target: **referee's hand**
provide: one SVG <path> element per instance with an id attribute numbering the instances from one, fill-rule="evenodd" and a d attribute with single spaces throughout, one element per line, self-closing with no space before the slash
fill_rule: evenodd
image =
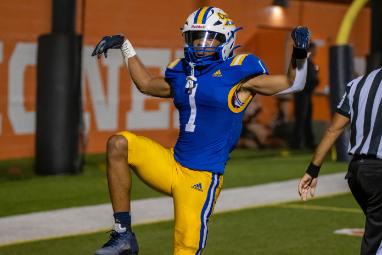
<path id="1" fill-rule="evenodd" d="M 309 174 L 305 173 L 303 177 L 302 177 L 298 186 L 298 191 L 300 196 L 303 201 L 305 201 L 308 199 L 309 195 L 312 197 L 314 197 L 316 189 L 317 183 L 317 178 L 312 178 Z"/>

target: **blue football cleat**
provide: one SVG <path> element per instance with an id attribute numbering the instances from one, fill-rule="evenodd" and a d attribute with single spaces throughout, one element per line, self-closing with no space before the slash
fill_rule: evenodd
<path id="1" fill-rule="evenodd" d="M 139 250 L 138 245 L 138 243 L 134 233 L 130 231 L 119 232 L 115 230 L 112 230 L 109 241 L 108 241 L 104 244 L 102 248 L 101 248 L 96 251 L 95 255 L 137 255 Z"/>

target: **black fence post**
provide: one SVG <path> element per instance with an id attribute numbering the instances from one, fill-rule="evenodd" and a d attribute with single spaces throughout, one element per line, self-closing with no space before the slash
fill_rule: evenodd
<path id="1" fill-rule="evenodd" d="M 330 104 L 332 115 L 336 112 L 336 108 L 342 97 L 345 92 L 346 84 L 353 79 L 353 72 L 354 68 L 353 59 L 352 48 L 348 45 L 337 45 L 330 47 L 330 70 L 329 74 L 330 86 Z M 347 151 L 349 140 L 349 131 L 345 130 L 343 134 L 337 139 L 336 144 L 337 161 L 349 161 L 350 157 Z"/>
<path id="2" fill-rule="evenodd" d="M 48 175 L 70 174 L 79 173 L 82 168 L 82 157 L 80 149 L 81 92 L 81 60 L 82 40 L 81 36 L 76 34 L 75 29 L 75 12 L 76 0 L 52 0 L 52 33 L 43 35 L 38 38 L 37 75 L 37 109 L 36 132 L 36 157 L 35 170 L 37 174 Z"/>

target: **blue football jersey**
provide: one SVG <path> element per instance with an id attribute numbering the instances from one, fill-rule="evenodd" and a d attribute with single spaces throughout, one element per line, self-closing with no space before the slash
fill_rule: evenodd
<path id="1" fill-rule="evenodd" d="M 269 74 L 263 62 L 252 54 L 241 54 L 226 60 L 226 61 L 204 67 L 199 69 L 195 67 L 195 76 L 197 79 L 197 85 L 193 88 L 191 94 L 186 87 L 186 78 L 190 73 L 190 68 L 187 62 L 183 59 L 179 59 L 169 64 L 166 70 L 165 75 L 166 80 L 170 83 L 172 91 L 174 103 L 179 112 L 180 131 L 174 150 L 174 158 L 182 165 L 191 169 L 209 171 L 215 173 L 223 174 L 226 163 L 229 157 L 229 153 L 233 150 L 240 136 L 244 111 L 251 99 L 250 97 L 241 108 L 235 108 L 232 104 L 232 97 L 239 83 L 245 79 L 263 74 Z"/>

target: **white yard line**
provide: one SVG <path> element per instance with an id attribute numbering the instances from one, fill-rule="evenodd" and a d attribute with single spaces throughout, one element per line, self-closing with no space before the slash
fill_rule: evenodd
<path id="1" fill-rule="evenodd" d="M 102 205 L 87 206 L 41 212 L 27 214 L 0 218 L 0 246 L 14 243 L 86 233 L 109 229 L 111 228 L 113 222 L 111 204 L 100 204 Z M 299 199 L 297 192 L 298 179 L 246 187 L 235 188 L 223 190 L 216 205 L 215 212 L 223 212 L 296 200 Z M 172 198 L 154 198 L 132 201 L 133 225 L 155 222 L 173 219 L 173 209 Z M 344 179 L 344 173 L 333 174 L 320 176 L 318 185 L 317 196 L 326 196 L 350 191 Z"/>

